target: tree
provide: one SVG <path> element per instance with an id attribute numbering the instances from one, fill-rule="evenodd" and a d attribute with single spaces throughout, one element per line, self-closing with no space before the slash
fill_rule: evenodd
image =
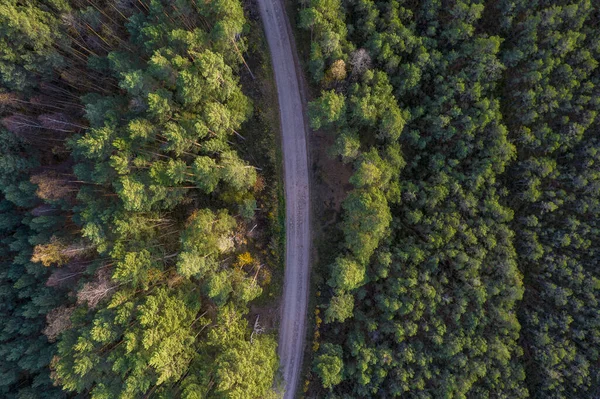
<path id="1" fill-rule="evenodd" d="M 548 136 L 553 146 L 567 135 L 557 135 L 558 120 L 535 133 L 524 128 L 522 143 L 510 142 L 522 132 L 505 126 L 521 117 L 534 121 L 543 109 L 505 112 L 509 105 L 502 102 L 512 75 L 520 81 L 508 91 L 518 94 L 511 104 L 550 104 L 545 100 L 554 96 L 551 88 L 543 98 L 531 88 L 525 91 L 527 70 L 505 70 L 502 52 L 519 42 L 513 30 L 505 34 L 491 18 L 491 6 L 460 1 L 449 4 L 433 0 L 416 7 L 405 2 L 358 0 L 331 9 L 342 14 L 335 21 L 347 25 L 349 35 L 341 39 L 317 2 L 311 2 L 305 13 L 304 27 L 311 29 L 313 78 L 328 89 L 322 70 L 334 62 L 329 52 L 342 48 L 350 77 L 335 86 L 344 92 L 344 114 L 330 124 L 322 123 L 327 112 L 317 113 L 316 123 L 336 131 L 336 145 L 332 151 L 354 161 L 351 182 L 356 187 L 347 194 L 340 229 L 344 234 L 325 281 L 335 289 L 321 288 L 326 320 L 339 322 L 320 330 L 321 345 L 338 345 L 342 383 L 325 378 L 310 386 L 309 396 L 349 397 L 526 397 L 532 393 L 527 384 L 517 314 L 524 283 L 517 265 L 512 218 L 517 209 L 523 209 L 517 196 L 511 196 L 506 180 L 517 173 L 506 174 L 522 145 L 528 146 L 523 152 L 536 158 L 541 154 L 529 152 L 534 142 Z M 529 10 L 525 2 L 502 2 L 502 6 L 520 22 Z M 528 59 L 542 43 L 532 46 L 534 21 L 526 32 L 518 30 L 529 46 L 521 59 Z M 558 190 L 550 198 L 542 198 L 548 216 L 558 212 Z M 540 59 L 535 68 L 551 70 L 554 64 Z M 558 8 L 547 14 L 535 14 L 540 19 L 554 20 Z M 561 234 L 554 238 L 552 246 L 570 242 Z M 354 259 L 361 268 L 351 267 L 339 259 Z M 561 115 L 558 102 L 546 109 Z M 558 32 L 575 29 L 573 24 L 554 30 Z M 566 290 L 555 295 L 564 304 Z M 352 41 L 337 47 L 336 39 Z M 364 269 L 364 278 L 355 278 L 359 269 Z M 572 129 L 576 137 L 582 130 Z"/>
<path id="2" fill-rule="evenodd" d="M 79 392 L 90 390 L 92 395 L 135 396 L 146 393 L 152 386 L 159 386 L 165 383 L 178 381 L 185 373 L 195 353 L 193 347 L 196 332 L 191 329 L 200 305 L 196 298 L 192 297 L 189 284 L 185 290 L 170 291 L 162 287 L 145 298 L 136 300 L 129 295 L 129 301 L 121 301 L 122 296 L 115 295 L 113 302 L 108 308 L 98 310 L 88 324 L 78 322 L 75 328 L 64 333 L 58 347 L 59 357 L 56 364 L 56 379 L 67 389 Z M 101 360 L 97 353 L 102 347 L 109 348 L 104 361 L 108 367 L 98 367 Z"/>
<path id="3" fill-rule="evenodd" d="M 328 307 L 325 313 L 325 322 L 329 323 L 337 321 L 338 322 L 343 322 L 347 319 L 353 316 L 354 302 L 354 297 L 350 294 L 341 294 L 335 296 L 331 299 Z"/>
<path id="4" fill-rule="evenodd" d="M 55 68 L 63 67 L 64 59 L 56 49 L 55 45 L 62 40 L 61 32 L 58 28 L 58 20 L 52 11 L 61 11 L 68 8 L 63 3 L 42 1 L 41 7 L 28 2 L 20 3 L 14 0 L 3 3 L 0 7 L 0 74 L 3 86 L 16 91 L 30 91 L 42 79 L 49 80 L 52 76 Z M 55 7 L 55 10 L 48 9 L 48 3 Z"/>
<path id="5" fill-rule="evenodd" d="M 31 259 L 32 262 L 41 262 L 44 266 L 48 267 L 54 264 L 61 266 L 65 264 L 68 260 L 68 258 L 65 254 L 67 247 L 64 243 L 60 242 L 56 237 L 53 237 L 50 243 L 43 245 L 38 245 L 34 248 L 34 252 Z"/>
<path id="6" fill-rule="evenodd" d="M 309 104 L 309 116 L 312 129 L 319 129 L 323 126 L 327 126 L 339 120 L 345 112 L 345 99 L 343 95 L 339 94 L 332 90 L 328 91 L 323 91 L 318 99 Z"/>
<path id="7" fill-rule="evenodd" d="M 351 53 L 349 59 L 349 63 L 351 67 L 351 73 L 353 78 L 356 79 L 360 78 L 365 72 L 371 68 L 371 58 L 367 50 L 363 48 L 360 48 Z"/>
<path id="8" fill-rule="evenodd" d="M 340 59 L 341 60 L 337 60 L 333 63 L 328 71 L 328 74 L 332 80 L 337 81 L 343 81 L 346 77 L 347 72 L 346 71 L 346 65 L 344 61 Z"/>
<path id="9" fill-rule="evenodd" d="M 345 237 L 345 245 L 354 255 L 360 263 L 366 263 L 371 256 L 383 237 L 392 219 L 389 207 L 383 193 L 377 189 L 365 189 L 351 191 L 343 205 L 345 212 L 344 220 L 342 226 Z"/>
<path id="10" fill-rule="evenodd" d="M 360 147 L 360 139 L 358 133 L 354 131 L 343 130 L 339 132 L 339 133 L 334 144 L 331 149 L 331 151 L 334 155 L 341 156 L 344 162 L 349 162 L 355 159 L 359 155 Z"/>
<path id="11" fill-rule="evenodd" d="M 265 399 L 278 397 L 272 388 L 278 362 L 275 337 L 247 326 L 248 303 L 260 295 L 278 250 L 274 244 L 267 252 L 271 226 L 257 220 L 256 234 L 245 236 L 245 227 L 237 229 L 237 219 L 251 221 L 257 208 L 271 213 L 276 190 L 262 193 L 254 160 L 256 152 L 267 148 L 270 137 L 244 133 L 254 107 L 239 79 L 241 64 L 253 75 L 244 57 L 253 51 L 245 38 L 248 28 L 241 2 L 234 0 L 203 2 L 186 0 L 137 2 L 85 2 L 62 0 L 7 0 L 0 5 L 0 119 L 4 128 L 0 130 L 0 319 L 0 397 L 59 399 L 74 396 L 98 398 L 177 397 L 231 397 Z M 274 166 L 271 159 L 260 157 L 263 178 L 271 182 Z M 235 265 L 238 253 L 251 253 L 251 264 Z M 333 36 L 325 47 L 332 52 L 342 43 Z M 236 139 L 246 140 L 242 152 L 237 149 Z"/>
<path id="12" fill-rule="evenodd" d="M 339 384 L 342 380 L 343 367 L 342 354 L 342 348 L 338 345 L 326 343 L 320 347 L 319 354 L 315 359 L 313 368 L 321 380 L 321 384 L 327 389 Z"/>
<path id="13" fill-rule="evenodd" d="M 212 388 L 216 397 L 242 397 L 255 399 L 276 397 L 272 390 L 274 376 L 277 371 L 278 365 L 275 353 L 276 343 L 273 337 L 266 335 L 260 335 L 250 342 L 247 336 L 247 322 L 237 310 L 228 305 L 222 308 L 218 313 L 216 326 L 208 334 L 208 338 L 201 347 L 202 354 L 216 359 L 212 365 L 205 362 L 196 365 L 203 370 L 196 374 L 202 378 L 197 384 L 208 390 Z"/>
<path id="14" fill-rule="evenodd" d="M 235 220 L 224 211 L 222 211 L 215 215 L 211 210 L 202 210 L 195 213 L 189 218 L 187 227 L 182 236 L 182 251 L 178 257 L 178 272 L 184 276 L 190 276 L 194 275 L 201 277 L 210 272 L 214 272 L 211 269 L 216 267 L 216 261 L 219 255 L 230 250 L 232 246 L 231 235 L 236 224 Z"/>
<path id="15" fill-rule="evenodd" d="M 365 268 L 353 259 L 346 257 L 338 257 L 331 267 L 332 268 L 331 277 L 327 283 L 333 287 L 341 291 L 350 291 L 358 287 L 362 284 L 365 277 Z"/>
<path id="16" fill-rule="evenodd" d="M 105 268 L 101 268 L 94 274 L 94 280 L 85 283 L 77 293 L 77 302 L 79 305 L 86 304 L 90 309 L 94 309 L 102 300 L 109 297 L 114 293 L 117 286 L 111 279 L 110 272 Z"/>
<path id="17" fill-rule="evenodd" d="M 192 168 L 195 181 L 201 189 L 207 193 L 210 193 L 214 191 L 221 178 L 217 164 L 215 160 L 207 156 L 199 156 L 194 161 Z"/>
<path id="18" fill-rule="evenodd" d="M 220 171 L 221 176 L 224 181 L 237 191 L 249 190 L 254 186 L 257 176 L 256 171 L 253 167 L 248 165 L 243 161 L 233 152 L 226 152 L 221 154 Z"/>
<path id="19" fill-rule="evenodd" d="M 58 307 L 49 312 L 46 316 L 46 320 L 47 326 L 42 332 L 47 336 L 49 342 L 55 342 L 61 333 L 71 328 L 72 324 L 70 318 L 73 313 L 74 309 L 73 307 L 68 307 L 64 305 Z"/>

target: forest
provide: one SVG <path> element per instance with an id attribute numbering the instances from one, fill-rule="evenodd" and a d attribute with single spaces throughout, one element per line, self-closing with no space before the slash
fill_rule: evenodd
<path id="1" fill-rule="evenodd" d="M 600 396 L 600 2 L 592 0 L 303 0 L 283 3 L 295 13 L 293 29 L 311 94 L 306 113 L 312 131 L 331 137 L 330 157 L 351 171 L 338 214 L 313 269 L 312 326 L 307 335 L 303 397 L 338 399 L 368 398 L 449 399 L 588 399 Z M 120 398 L 211 399 L 276 399 L 282 392 L 276 328 L 266 328 L 256 309 L 280 297 L 285 245 L 279 133 L 266 114 L 277 114 L 276 98 L 264 96 L 268 55 L 255 0 L 0 0 L 0 397 L 10 399 Z"/>
<path id="2" fill-rule="evenodd" d="M 599 123 L 600 97 L 600 3 L 588 0 L 306 0 L 298 6 L 299 27 L 310 44 L 306 57 L 311 83 L 320 92 L 309 105 L 310 126 L 336 136 L 331 153 L 352 168 L 351 187 L 343 202 L 343 211 L 337 227 L 341 238 L 325 271 L 317 306 L 312 358 L 306 387 L 307 397 L 322 398 L 592 398 L 600 395 L 600 308 L 599 231 L 600 161 Z"/>
<path id="3" fill-rule="evenodd" d="M 121 0 L 2 0 L 0 4 L 0 321 L 0 398 L 265 398 L 278 397 L 273 387 L 278 366 L 275 335 L 265 331 L 251 313 L 250 302 L 264 293 L 279 262 L 276 181 L 273 132 L 262 132 L 248 63 L 250 23 L 242 3 L 236 0 Z"/>

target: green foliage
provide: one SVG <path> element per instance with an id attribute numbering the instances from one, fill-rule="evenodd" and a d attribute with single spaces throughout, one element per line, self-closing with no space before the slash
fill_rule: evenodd
<path id="1" fill-rule="evenodd" d="M 331 298 L 329 305 L 325 313 L 325 321 L 329 323 L 334 321 L 341 322 L 353 316 L 354 301 L 354 297 L 350 294 L 341 294 Z"/>
<path id="2" fill-rule="evenodd" d="M 508 172 L 513 178 L 506 183 L 519 206 L 519 217 L 513 222 L 520 265 L 528 285 L 520 311 L 524 345 L 531 359 L 526 368 L 528 385 L 534 398 L 561 398 L 593 396 L 597 392 L 600 381 L 593 370 L 598 360 L 598 318 L 596 310 L 598 272 L 592 266 L 596 250 L 596 213 L 597 193 L 594 187 L 598 178 L 596 156 L 598 144 L 595 134 L 598 128 L 597 116 L 600 106 L 593 98 L 598 95 L 600 53 L 597 46 L 598 32 L 590 27 L 598 22 L 598 7 L 591 2 L 581 1 L 570 4 L 542 5 L 533 9 L 520 4 L 513 9 L 503 8 L 503 30 L 517 35 L 518 39 L 506 48 L 505 62 L 514 70 L 507 80 L 506 107 L 514 116 L 508 124 L 518 151 L 517 161 Z"/>
<path id="3" fill-rule="evenodd" d="M 356 261 L 350 258 L 342 257 L 338 257 L 332 266 L 331 277 L 328 283 L 333 287 L 343 291 L 350 291 L 360 286 L 365 277 L 365 268 Z"/>
<path id="4" fill-rule="evenodd" d="M 364 264 L 367 263 L 380 241 L 384 236 L 392 218 L 386 199 L 382 192 L 377 189 L 369 189 L 352 191 L 344 202 L 343 207 L 346 212 L 346 216 L 343 222 L 342 227 L 345 237 L 345 245 L 354 255 L 359 262 Z"/>
<path id="5" fill-rule="evenodd" d="M 320 349 L 319 354 L 315 359 L 313 368 L 321 380 L 321 384 L 326 388 L 330 388 L 335 385 L 338 385 L 342 380 L 343 361 L 342 360 L 342 348 L 338 345 L 328 344 L 323 345 Z"/>
<path id="6" fill-rule="evenodd" d="M 28 181 L 28 175 L 32 169 L 39 166 L 39 153 L 31 148 L 27 158 L 20 156 L 25 147 L 24 142 L 5 130 L 0 130 L 0 182 L 2 182 L 0 189 L 0 317 L 2 321 L 0 334 L 0 396 L 7 398 L 37 397 L 42 398 L 65 398 L 65 394 L 52 385 L 48 366 L 55 352 L 55 348 L 41 332 L 45 325 L 45 314 L 65 301 L 64 292 L 57 292 L 52 288 L 45 285 L 49 271 L 40 263 L 32 263 L 33 242 L 44 241 L 45 230 L 54 231 L 58 228 L 56 219 L 49 219 L 45 226 L 40 226 L 28 211 L 39 203 L 35 197 L 35 190 L 29 192 L 21 191 L 18 187 Z M 19 189 L 19 195 L 8 195 Z"/>
<path id="7" fill-rule="evenodd" d="M 309 104 L 309 114 L 311 126 L 314 129 L 319 129 L 323 126 L 327 126 L 339 120 L 345 110 L 345 101 L 344 96 L 336 93 L 332 89 L 332 91 L 323 92 L 319 99 Z"/>
<path id="8" fill-rule="evenodd" d="M 340 131 L 337 137 L 334 145 L 331 149 L 332 154 L 341 156 L 343 161 L 346 162 L 352 161 L 354 159 L 358 156 L 360 148 L 360 140 L 359 136 L 356 132 L 352 131 Z"/>
<path id="9" fill-rule="evenodd" d="M 221 211 L 217 216 L 209 210 L 202 210 L 192 215 L 188 221 L 188 225 L 181 238 L 182 242 L 182 251 L 179 256 L 178 269 L 179 273 L 187 277 L 194 275 L 201 277 L 209 270 L 214 269 L 217 264 L 217 260 L 220 254 L 230 251 L 233 245 L 231 237 L 232 231 L 236 224 L 235 220 L 224 211 Z"/>
<path id="10" fill-rule="evenodd" d="M 29 91 L 42 79 L 50 79 L 54 69 L 62 66 L 64 62 L 63 58 L 56 49 L 56 44 L 60 45 L 61 33 L 58 27 L 59 23 L 57 11 L 62 11 L 65 7 L 59 2 L 46 1 L 36 2 L 30 1 L 20 2 L 16 0 L 9 0 L 0 5 L 0 79 L 2 86 L 14 91 Z"/>
<path id="11" fill-rule="evenodd" d="M 215 383 L 214 392 L 214 397 L 242 398 L 246 397 L 257 398 L 264 398 L 273 397 L 272 387 L 275 374 L 278 368 L 278 363 L 275 355 L 276 343 L 272 336 L 258 336 L 250 342 L 245 338 L 247 322 L 241 317 L 237 311 L 228 307 L 224 307 L 219 316 L 219 327 L 211 330 L 204 350 L 214 355 L 214 366 L 205 363 L 203 367 L 205 371 L 205 385 L 211 386 L 213 378 Z"/>
<path id="12" fill-rule="evenodd" d="M 351 45 L 346 38 L 348 29 L 345 19 L 341 0 L 311 0 L 309 7 L 305 8 L 300 12 L 299 19 L 299 26 L 305 29 L 310 29 L 316 38 L 311 45 L 311 54 L 309 66 L 313 74 L 313 78 L 317 81 L 323 78 L 326 64 L 332 64 L 335 60 L 345 58 L 346 54 L 351 50 Z"/>
<path id="13" fill-rule="evenodd" d="M 148 391 L 152 386 L 177 381 L 187 372 L 190 363 L 195 355 L 194 346 L 195 338 L 194 321 L 201 305 L 191 294 L 190 285 L 187 289 L 174 291 L 162 288 L 142 299 L 126 302 L 100 310 L 84 324 L 68 331 L 60 342 L 58 348 L 60 358 L 56 369 L 58 381 L 68 390 L 80 391 L 91 389 L 93 398 L 108 394 L 112 397 L 136 397 Z M 102 348 L 111 348 L 99 356 L 98 351 Z"/>
<path id="14" fill-rule="evenodd" d="M 260 296 L 268 272 L 260 241 L 244 235 L 256 218 L 255 211 L 267 209 L 266 196 L 253 196 L 264 176 L 244 158 L 254 159 L 255 143 L 245 146 L 243 155 L 236 151 L 243 125 L 253 112 L 252 103 L 242 90 L 237 73 L 248 49 L 244 36 L 248 28 L 241 2 L 229 0 L 210 1 L 80 2 L 63 0 L 9 1 L 0 4 L 0 115 L 3 127 L 0 131 L 0 312 L 0 396 L 8 398 L 138 398 L 142 397 L 277 398 L 272 388 L 278 364 L 275 339 L 258 326 L 252 330 L 247 324 L 248 302 Z M 240 266 L 235 263 L 238 253 L 249 253 L 254 262 Z"/>
<path id="15" fill-rule="evenodd" d="M 597 394 L 600 382 L 592 370 L 598 362 L 596 262 L 596 166 L 597 162 L 598 66 L 598 5 L 589 1 L 416 2 L 359 0 L 333 3 L 326 14 L 322 2 L 312 2 L 300 12 L 300 27 L 311 31 L 310 71 L 324 94 L 310 105 L 312 125 L 332 130 L 337 137 L 331 152 L 354 167 L 339 227 L 344 237 L 325 281 L 332 289 L 324 300 L 326 324 L 321 332 L 323 343 L 313 362 L 320 381 L 310 394 L 317 397 L 490 397 L 587 398 Z M 326 73 L 338 58 L 345 60 L 349 73 L 345 80 L 332 82 Z M 324 43 L 334 37 L 339 44 L 334 55 L 325 50 Z M 340 364 L 343 382 L 327 374 Z M 326 358 L 336 345 L 339 362 Z"/>

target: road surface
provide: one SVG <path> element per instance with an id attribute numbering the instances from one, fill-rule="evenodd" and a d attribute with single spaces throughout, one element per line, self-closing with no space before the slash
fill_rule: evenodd
<path id="1" fill-rule="evenodd" d="M 309 207 L 309 188 L 307 146 L 307 132 L 303 111 L 303 102 L 300 90 L 298 67 L 294 57 L 291 31 L 282 0 L 258 0 L 262 20 L 270 50 L 277 88 L 280 111 L 284 168 L 284 181 L 286 205 L 286 259 L 278 353 L 280 358 L 282 374 L 286 385 L 284 399 L 294 399 L 301 372 L 304 345 L 309 282 L 309 252 L 310 248 Z"/>

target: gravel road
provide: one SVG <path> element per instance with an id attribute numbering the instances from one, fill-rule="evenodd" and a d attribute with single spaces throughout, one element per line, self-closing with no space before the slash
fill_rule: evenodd
<path id="1" fill-rule="evenodd" d="M 284 167 L 284 179 L 286 206 L 286 260 L 278 352 L 286 388 L 284 399 L 294 399 L 301 371 L 304 346 L 309 283 L 309 255 L 310 247 L 308 162 L 307 157 L 307 132 L 303 111 L 303 100 L 299 78 L 299 67 L 294 57 L 293 38 L 282 0 L 258 0 L 262 20 L 270 50 L 277 88 L 280 111 Z"/>

